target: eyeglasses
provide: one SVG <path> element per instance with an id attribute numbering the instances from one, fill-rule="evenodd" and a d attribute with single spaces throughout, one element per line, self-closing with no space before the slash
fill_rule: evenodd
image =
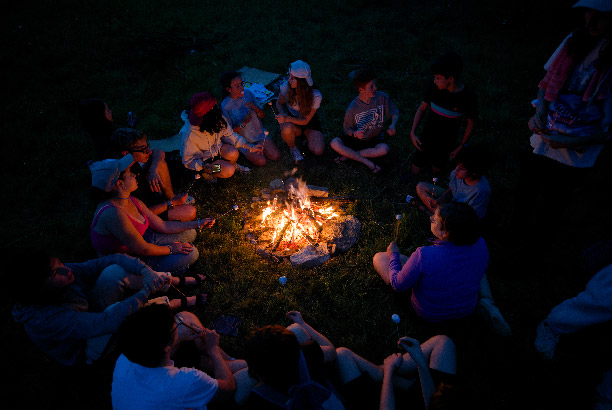
<path id="1" fill-rule="evenodd" d="M 147 143 L 144 147 L 132 149 L 129 151 L 133 153 L 135 152 L 138 152 L 143 153 L 149 150 L 150 145 L 148 141 Z"/>

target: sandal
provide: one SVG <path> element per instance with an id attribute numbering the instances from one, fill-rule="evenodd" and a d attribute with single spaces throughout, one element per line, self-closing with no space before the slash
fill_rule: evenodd
<path id="1" fill-rule="evenodd" d="M 377 173 L 381 172 L 382 168 L 378 165 L 374 164 L 374 167 L 369 169 L 371 170 L 373 174 L 379 174 Z"/>
<path id="2" fill-rule="evenodd" d="M 344 163 L 347 159 L 348 158 L 343 156 L 339 156 L 335 158 L 333 160 L 336 164 L 340 164 Z"/>
<path id="3" fill-rule="evenodd" d="M 180 301 L 181 301 L 180 305 L 180 309 L 184 310 L 184 309 L 192 307 L 203 306 L 204 306 L 207 300 L 208 295 L 206 294 L 200 294 L 195 296 L 195 303 L 196 304 L 190 305 L 188 303 L 187 297 L 183 295 L 179 296 Z"/>

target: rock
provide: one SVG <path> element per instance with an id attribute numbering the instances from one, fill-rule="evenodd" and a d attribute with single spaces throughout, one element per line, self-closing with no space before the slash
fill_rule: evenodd
<path id="1" fill-rule="evenodd" d="M 356 243 L 359 237 L 361 225 L 360 221 L 352 215 L 343 215 L 338 218 L 339 219 L 327 221 L 323 227 L 321 234 L 324 238 L 328 238 L 329 243 L 336 245 L 336 250 L 340 252 L 345 252 Z"/>
<path id="2" fill-rule="evenodd" d="M 269 183 L 269 187 L 272 189 L 278 189 L 282 188 L 284 184 L 283 180 L 279 179 L 275 179 Z"/>
<path id="3" fill-rule="evenodd" d="M 323 242 L 318 244 L 316 248 L 312 245 L 308 245 L 298 252 L 297 252 L 290 256 L 290 261 L 293 266 L 314 267 L 322 264 L 326 262 L 330 259 L 330 255 L 327 248 L 327 244 Z"/>

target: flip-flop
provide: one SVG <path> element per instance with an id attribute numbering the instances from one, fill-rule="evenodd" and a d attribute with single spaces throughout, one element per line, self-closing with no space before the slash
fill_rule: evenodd
<path id="1" fill-rule="evenodd" d="M 336 164 L 340 164 L 344 163 L 347 159 L 347 158 L 343 156 L 339 156 L 335 158 L 333 160 Z"/>
<path id="2" fill-rule="evenodd" d="M 371 168 L 371 170 L 373 174 L 377 174 L 382 171 L 382 168 L 380 166 L 375 164 L 373 168 Z"/>

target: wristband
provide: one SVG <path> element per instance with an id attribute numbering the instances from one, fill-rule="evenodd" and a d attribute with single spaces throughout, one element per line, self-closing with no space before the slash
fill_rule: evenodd
<path id="1" fill-rule="evenodd" d="M 171 201 L 167 201 L 167 209 L 170 210 L 174 208 L 174 206 Z"/>
<path id="2" fill-rule="evenodd" d="M 197 219 L 197 228 L 199 231 L 200 227 L 200 221 L 201 220 Z"/>
<path id="3" fill-rule="evenodd" d="M 173 254 L 173 251 L 171 245 L 166 245 L 169 249 L 169 255 Z"/>

